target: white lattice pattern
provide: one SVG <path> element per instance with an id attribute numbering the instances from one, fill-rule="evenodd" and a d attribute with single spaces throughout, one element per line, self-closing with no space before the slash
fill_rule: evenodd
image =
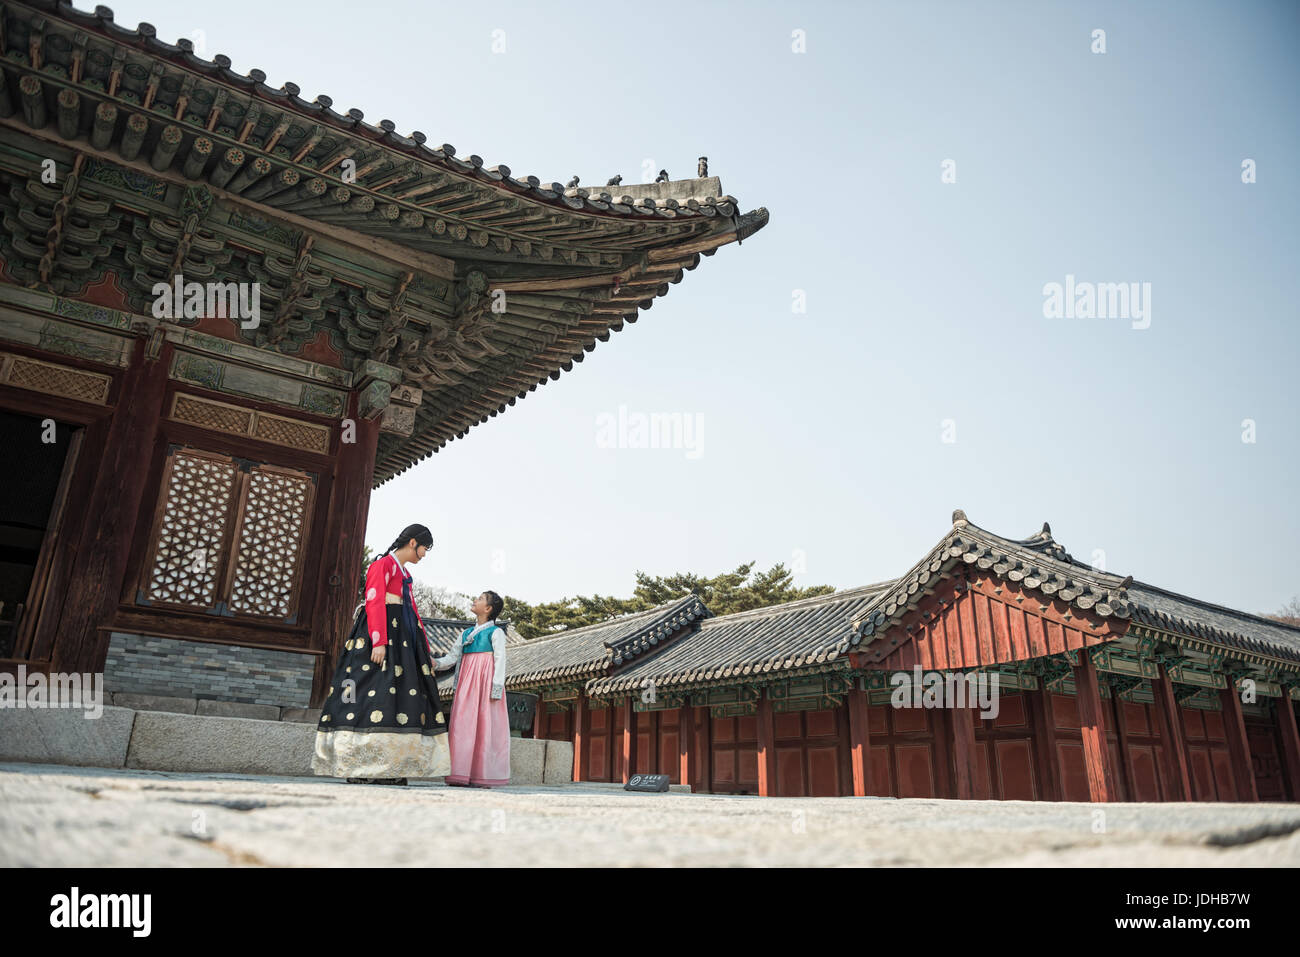
<path id="1" fill-rule="evenodd" d="M 285 618 L 295 609 L 293 599 L 299 576 L 298 572 L 313 483 L 307 477 L 254 469 L 250 475 L 250 482 L 235 560 L 230 607 L 233 612 Z"/>
<path id="2" fill-rule="evenodd" d="M 178 451 L 174 454 L 152 571 L 149 579 L 148 596 L 151 600 L 210 608 L 216 604 L 221 548 L 235 483 L 236 469 L 233 464 Z"/>

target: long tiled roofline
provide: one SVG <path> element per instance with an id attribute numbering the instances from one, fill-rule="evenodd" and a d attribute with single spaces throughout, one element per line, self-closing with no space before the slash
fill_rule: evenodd
<path id="1" fill-rule="evenodd" d="M 751 677 L 756 678 L 776 672 L 788 673 L 833 666 L 837 659 L 844 658 L 849 648 L 848 636 L 849 611 L 846 607 L 837 629 L 813 627 L 805 620 L 801 626 L 778 627 L 777 632 L 751 628 L 754 623 L 786 616 L 810 618 L 827 606 L 869 601 L 890 582 L 853 588 L 706 620 L 696 631 L 664 651 L 624 671 L 594 679 L 587 688 L 590 694 L 607 696 L 643 688 L 652 680 L 664 689 L 685 685 L 701 685 Z"/>
<path id="2" fill-rule="evenodd" d="M 593 677 L 615 664 L 632 660 L 710 613 L 697 596 L 687 593 L 677 599 L 646 609 L 526 642 L 513 661 L 508 659 L 508 684 L 517 686 L 541 682 L 568 681 Z"/>
<path id="3" fill-rule="evenodd" d="M 360 136 L 414 158 L 551 205 L 600 216 L 661 218 L 722 216 L 733 217 L 740 213 L 735 196 L 712 195 L 683 202 L 632 196 L 618 186 L 591 189 L 565 186 L 557 182 L 544 182 L 534 176 L 514 177 L 510 168 L 503 164 L 487 167 L 480 156 L 457 157 L 455 147 L 447 143 L 435 148 L 426 145 L 428 138 L 421 130 L 402 136 L 391 121 L 384 118 L 376 125 L 365 122 L 362 110 L 353 107 L 343 114 L 333 109 L 333 98 L 320 93 L 311 101 L 300 96 L 301 88 L 291 81 L 277 89 L 266 84 L 266 73 L 256 67 L 244 75 L 232 69 L 230 57 L 218 53 L 210 60 L 195 53 L 193 40 L 181 37 L 174 45 L 159 39 L 154 25 L 143 21 L 133 28 L 116 24 L 112 9 L 102 4 L 87 12 L 61 0 L 24 0 L 24 5 L 50 13 L 114 41 L 130 45 L 177 66 L 227 82 L 281 109 L 293 109 L 306 119 L 325 124 L 341 132 Z M 750 233 L 762 225 L 751 224 Z"/>
<path id="4" fill-rule="evenodd" d="M 537 646 L 548 642 L 571 637 L 596 629 L 606 627 L 611 624 L 629 620 L 637 616 L 648 616 L 668 608 L 692 596 L 688 593 L 679 597 L 652 607 L 630 612 L 600 621 L 533 638 L 528 640 L 530 646 Z"/>
<path id="5" fill-rule="evenodd" d="M 1284 629 L 1295 633 L 1297 640 L 1300 640 L 1300 626 L 1294 625 L 1263 615 L 1231 608 L 1185 595 L 1174 591 L 1134 579 L 1131 583 L 1131 587 L 1157 593 L 1164 596 L 1193 604 L 1203 608 L 1220 612 L 1261 624 Z"/>
<path id="6" fill-rule="evenodd" d="M 762 618 L 785 613 L 792 610 L 818 606 L 832 601 L 853 597 L 859 594 L 868 594 L 874 591 L 887 588 L 897 583 L 900 579 L 892 579 L 864 586 L 856 586 L 821 595 L 807 597 L 790 602 L 721 615 L 716 615 L 708 619 L 712 625 L 741 621 L 750 618 Z"/>

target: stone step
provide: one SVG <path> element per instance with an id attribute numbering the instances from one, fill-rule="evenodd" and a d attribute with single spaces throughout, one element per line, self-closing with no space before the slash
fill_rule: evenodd
<path id="1" fill-rule="evenodd" d="M 312 776 L 310 765 L 316 731 L 315 724 L 299 720 L 272 720 L 105 706 L 98 717 L 88 718 L 83 710 L 66 708 L 0 708 L 0 761 L 166 771 L 228 773 L 285 776 Z M 569 742 L 511 737 L 511 783 L 525 785 L 572 785 L 573 745 Z"/>
<path id="2" fill-rule="evenodd" d="M 159 711 L 189 714 L 303 722 L 314 725 L 319 721 L 320 709 L 208 699 L 201 699 L 132 692 L 110 692 L 106 704 L 138 711 Z"/>

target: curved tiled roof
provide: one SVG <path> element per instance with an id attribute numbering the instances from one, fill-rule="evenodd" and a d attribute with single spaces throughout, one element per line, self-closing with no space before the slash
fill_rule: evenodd
<path id="1" fill-rule="evenodd" d="M 547 637 L 530 640 L 512 649 L 507 661 L 507 684 L 512 687 L 565 679 L 576 680 L 591 677 L 613 666 L 616 659 L 631 661 L 694 622 L 710 614 L 698 597 L 688 594 L 678 599 L 649 609 Z"/>
<path id="2" fill-rule="evenodd" d="M 908 611 L 908 604 L 930 591 L 959 562 L 992 572 L 1103 618 L 1127 619 L 1152 628 L 1259 654 L 1300 661 L 1300 629 L 1257 616 L 1194 599 L 1097 569 L 1073 558 L 1052 536 L 1047 522 L 1038 534 L 1022 540 L 1009 540 L 970 523 L 961 510 L 956 510 L 951 532 L 855 623 L 855 644 L 869 640 L 894 624 Z"/>
<path id="3" fill-rule="evenodd" d="M 226 56 L 200 57 L 189 39 L 163 42 L 152 25 L 120 26 L 107 6 L 88 11 L 54 0 L 32 0 L 24 6 L 10 4 L 0 39 L 12 99 L 26 97 L 7 133 L 56 142 L 89 159 L 97 177 L 145 178 L 162 190 L 102 236 L 107 258 L 152 234 L 138 225 L 146 215 L 188 219 L 178 205 L 194 189 L 220 212 L 204 215 L 202 228 L 236 248 L 257 247 L 257 256 L 233 258 L 222 267 L 227 280 L 267 282 L 266 302 L 275 302 L 274 319 L 239 335 L 258 347 L 296 356 L 321 332 L 351 372 L 368 367 L 374 374 L 364 418 L 381 412 L 391 421 L 380 436 L 372 478 L 376 485 L 390 480 L 559 376 L 638 316 L 720 246 L 742 241 L 767 225 L 767 209 L 743 210 L 715 177 L 589 189 L 514 174 L 505 165 L 487 166 L 479 156 L 459 157 L 452 146 L 430 147 L 423 132 L 397 133 L 393 122 L 366 123 L 360 110 L 335 111 L 330 96 L 305 99 L 296 83 L 271 88 L 261 70 L 237 73 Z M 136 312 L 157 277 L 146 268 L 122 272 Z M 389 411 L 386 389 L 400 384 L 408 400 Z M 26 195 L 25 183 L 5 181 L 0 194 Z M 36 269 L 46 251 L 44 240 L 27 248 Z M 31 168 L 12 173 L 31 182 Z"/>
<path id="4" fill-rule="evenodd" d="M 586 681 L 586 694 L 597 696 L 632 693 L 653 681 L 658 689 L 749 679 L 832 663 L 887 630 L 959 566 L 974 566 L 1104 618 L 1121 618 L 1158 630 L 1300 663 L 1300 628 L 1201 601 L 1098 570 L 1074 559 L 1052 536 L 1049 525 L 1027 539 L 1007 539 L 972 524 L 958 510 L 952 530 L 918 563 L 899 579 L 715 618 L 694 595 L 641 612 L 511 647 L 507 683 L 513 687 L 556 680 Z M 692 630 L 661 649 L 657 644 L 686 628 Z"/>
<path id="5" fill-rule="evenodd" d="M 287 81 L 279 90 L 266 84 L 266 73 L 254 68 L 245 75 L 233 70 L 230 57 L 218 53 L 209 60 L 195 53 L 193 40 L 181 38 L 174 44 L 159 40 L 155 26 L 143 21 L 133 28 L 116 23 L 112 9 L 101 5 L 88 12 L 58 0 L 27 0 L 27 5 L 50 12 L 115 41 L 128 44 L 182 67 L 226 82 L 281 108 L 289 108 L 309 119 L 345 133 L 361 136 L 412 157 L 557 207 L 616 217 L 667 219 L 737 215 L 737 200 L 727 194 L 682 202 L 630 196 L 618 186 L 590 189 L 540 181 L 536 176 L 515 177 L 507 165 L 486 166 L 478 155 L 459 158 L 453 145 L 427 146 L 427 136 L 419 130 L 404 136 L 396 132 L 395 124 L 385 118 L 376 125 L 365 122 L 362 110 L 352 108 L 343 113 L 333 110 L 333 99 L 321 93 L 312 100 L 303 99 L 299 85 Z"/>
<path id="6" fill-rule="evenodd" d="M 1195 638 L 1247 652 L 1286 658 L 1300 663 L 1300 628 L 1248 613 L 1232 610 L 1135 581 L 1128 590 L 1135 602 L 1133 621 L 1163 631 Z"/>
<path id="7" fill-rule="evenodd" d="M 694 633 L 658 653 L 606 677 L 594 679 L 588 686 L 589 695 L 624 693 L 643 687 L 651 678 L 659 689 L 705 681 L 749 676 L 825 663 L 844 655 L 850 648 L 852 636 L 851 620 L 894 583 L 887 582 L 705 620 Z"/>
<path id="8" fill-rule="evenodd" d="M 1006 539 L 970 523 L 960 510 L 956 511 L 952 530 L 921 560 L 888 589 L 868 611 L 855 620 L 855 643 L 870 639 L 902 618 L 915 601 L 932 590 L 958 562 L 994 573 L 1068 603 L 1083 611 L 1092 611 L 1103 617 L 1128 618 L 1132 609 L 1123 587 L 1127 580 L 1100 572 L 1076 561 L 1053 538 L 1046 522 L 1038 534 L 1022 540 Z"/>

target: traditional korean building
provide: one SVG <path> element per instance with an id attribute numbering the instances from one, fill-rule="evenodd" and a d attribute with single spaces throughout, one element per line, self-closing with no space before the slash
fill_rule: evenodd
<path id="1" fill-rule="evenodd" d="M 273 89 L 260 69 L 238 74 L 226 56 L 200 57 L 189 41 L 163 42 L 150 25 L 119 26 L 106 6 L 85 12 L 62 2 L 5 3 L 0 9 L 0 427 L 8 468 L 0 499 L 0 668 L 105 673 L 108 689 L 303 706 L 319 704 L 352 616 L 370 492 L 582 361 L 721 246 L 743 240 L 767 223 L 766 210 L 744 211 L 703 168 L 694 179 L 589 189 L 523 176 L 365 118 L 360 110 L 337 111 L 328 95 L 307 99 L 293 82 Z"/>
<path id="2" fill-rule="evenodd" d="M 863 795 L 1082 801 L 1300 801 L 1300 745 L 1295 707 L 1300 695 L 1300 629 L 1095 569 L 1072 558 L 1047 527 L 1026 539 L 1007 539 L 972 524 L 958 511 L 949 532 L 901 577 L 884 583 L 733 615 L 713 616 L 694 595 L 651 610 L 528 643 L 512 653 L 507 687 L 542 695 L 534 734 L 575 743 L 575 780 L 626 781 L 629 773 L 662 773 L 699 791 L 787 796 Z M 970 696 L 947 707 L 915 706 L 930 674 L 954 687 L 958 675 L 997 679 L 996 712 Z M 919 694 L 899 694 L 904 678 Z"/>

